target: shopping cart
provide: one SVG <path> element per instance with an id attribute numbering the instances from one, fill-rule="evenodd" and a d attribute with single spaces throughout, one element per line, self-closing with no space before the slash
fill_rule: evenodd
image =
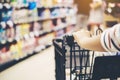
<path id="1" fill-rule="evenodd" d="M 53 43 L 55 51 L 55 55 L 56 69 L 56 80 L 98 80 L 105 78 L 110 78 L 110 80 L 117 80 L 117 77 L 120 77 L 120 56 L 109 56 L 95 57 L 94 55 L 94 51 L 87 50 L 82 48 L 75 42 L 73 37 L 70 35 L 66 35 L 62 38 L 56 39 L 53 40 Z M 66 78 L 67 75 L 68 77 L 68 74 L 66 74 L 66 69 L 69 69 L 70 71 L 70 75 L 69 79 Z M 114 64 L 115 66 L 111 65 Z M 105 65 L 106 64 L 108 65 Z"/>
<path id="2" fill-rule="evenodd" d="M 90 76 L 92 73 L 91 74 L 92 70 L 92 65 L 90 65 L 94 63 L 91 63 L 90 62 L 90 51 L 85 49 L 81 48 L 80 47 L 75 41 L 74 43 L 74 38 L 71 36 L 65 36 L 61 39 L 55 39 L 54 38 L 53 43 L 55 47 L 55 52 L 56 68 L 56 74 L 57 80 L 66 80 L 66 74 L 65 69 L 67 69 L 65 68 L 70 69 L 70 80 L 73 80 L 74 77 L 74 80 L 85 80 L 89 78 L 90 78 Z M 93 58 L 92 57 L 92 62 L 93 62 Z M 91 56 L 94 56 L 94 52 L 93 55 Z"/>
<path id="3" fill-rule="evenodd" d="M 55 39 L 54 41 L 53 39 L 53 44 L 55 48 L 55 57 L 56 71 L 55 69 L 56 75 L 56 80 L 66 80 L 66 76 L 65 71 L 66 67 L 65 69 L 65 63 L 66 59 L 65 61 L 65 55 L 66 51 L 64 47 L 63 46 L 63 40 L 61 39 Z"/>

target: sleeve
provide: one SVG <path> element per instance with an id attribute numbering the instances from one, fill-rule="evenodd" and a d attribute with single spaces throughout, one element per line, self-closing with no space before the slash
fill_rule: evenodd
<path id="1" fill-rule="evenodd" d="M 115 25 L 111 28 L 107 29 L 102 33 L 100 41 L 101 41 L 101 44 L 104 49 L 109 52 L 120 52 L 120 24 L 117 24 Z"/>

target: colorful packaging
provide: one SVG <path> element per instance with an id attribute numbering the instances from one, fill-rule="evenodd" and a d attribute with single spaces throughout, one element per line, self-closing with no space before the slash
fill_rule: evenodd
<path id="1" fill-rule="evenodd" d="M 5 21 L 6 22 L 11 19 L 12 13 L 12 6 L 10 4 L 6 3 L 4 3 L 3 6 L 1 13 L 2 15 L 1 21 Z"/>
<path id="2" fill-rule="evenodd" d="M 0 64 L 3 64 L 8 62 L 12 60 L 11 56 L 12 58 L 11 53 L 8 48 L 4 46 L 5 47 L 1 48 L 0 53 Z"/>
<path id="3" fill-rule="evenodd" d="M 28 45 L 28 41 L 24 38 L 23 40 L 22 38 L 23 45 L 22 50 L 22 54 L 23 52 L 24 56 L 27 56 L 29 51 L 28 47 L 31 47 L 29 46 Z"/>
<path id="4" fill-rule="evenodd" d="M 22 51 L 23 46 L 24 48 L 23 40 L 19 40 L 21 41 L 18 41 L 16 45 L 15 44 L 16 48 L 18 48 L 17 58 L 19 59 L 23 58 L 25 53 L 23 52 Z"/>
<path id="5" fill-rule="evenodd" d="M 28 4 L 28 9 L 31 10 L 35 9 L 37 6 L 37 5 L 36 1 L 29 1 Z"/>
<path id="6" fill-rule="evenodd" d="M 65 30 L 63 29 L 59 29 L 61 30 L 57 30 L 56 33 L 56 37 L 60 37 L 64 35 L 65 34 Z"/>
<path id="7" fill-rule="evenodd" d="M 42 27 L 41 22 L 35 22 L 34 21 L 33 26 L 30 27 L 32 27 L 30 32 L 33 32 L 34 34 L 34 36 L 39 36 L 40 32 L 42 29 Z"/>
<path id="8" fill-rule="evenodd" d="M 55 33 L 53 32 L 54 33 L 50 33 L 46 35 L 41 36 L 38 41 L 38 42 L 42 49 L 43 48 L 47 46 L 47 45 L 51 45 L 52 43 L 52 41 L 55 37 Z"/>
<path id="9" fill-rule="evenodd" d="M 42 0 L 42 5 L 45 7 L 50 7 L 52 4 L 52 0 Z"/>
<path id="10" fill-rule="evenodd" d="M 62 25 L 62 21 L 61 18 L 58 18 L 57 21 L 57 26 L 61 26 Z"/>
<path id="11" fill-rule="evenodd" d="M 29 30 L 31 25 L 26 23 L 27 24 L 21 24 L 21 32 L 20 32 L 22 35 L 23 37 L 25 34 L 29 34 Z"/>
<path id="12" fill-rule="evenodd" d="M 44 18 L 43 13 L 43 11 L 46 9 L 43 7 L 39 8 L 37 8 L 38 12 L 38 16 L 41 18 Z"/>
<path id="13" fill-rule="evenodd" d="M 74 25 L 70 25 L 66 27 L 66 33 L 70 33 L 74 31 L 75 30 L 75 26 Z"/>
<path id="14" fill-rule="evenodd" d="M 10 57 L 14 60 L 19 60 L 18 51 L 18 46 L 17 48 L 16 44 L 12 44 L 10 47 L 10 51 L 12 56 Z"/>
<path id="15" fill-rule="evenodd" d="M 51 13 L 49 9 L 48 8 L 43 11 L 41 16 L 43 16 L 43 18 L 50 18 L 51 17 Z"/>
<path id="16" fill-rule="evenodd" d="M 60 9 L 59 8 L 55 8 L 51 13 L 51 17 L 57 17 L 61 15 L 60 13 Z"/>
<path id="17" fill-rule="evenodd" d="M 51 45 L 52 43 L 52 41 L 55 37 L 55 33 L 53 31 L 52 33 L 48 33 L 46 36 L 47 40 L 45 45 Z"/>
<path id="18" fill-rule="evenodd" d="M 0 42 L 3 44 L 5 44 L 7 40 L 6 33 L 6 23 L 5 22 L 1 22 L 0 26 L 1 24 L 0 31 Z"/>
<path id="19" fill-rule="evenodd" d="M 18 42 L 22 37 L 22 32 L 21 34 L 22 30 L 22 29 L 21 25 L 16 25 L 15 30 L 15 38 Z"/>
<path id="20" fill-rule="evenodd" d="M 54 26 L 51 20 L 46 20 L 48 21 L 44 21 L 42 24 L 43 30 L 44 31 L 48 32 L 52 30 Z"/>
<path id="21" fill-rule="evenodd" d="M 7 41 L 12 42 L 15 38 L 15 32 L 14 25 L 12 21 L 8 21 L 7 23 L 7 27 L 6 31 Z"/>

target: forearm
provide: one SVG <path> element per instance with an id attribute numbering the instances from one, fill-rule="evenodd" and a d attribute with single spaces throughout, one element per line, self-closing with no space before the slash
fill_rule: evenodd
<path id="1" fill-rule="evenodd" d="M 120 24 L 117 24 L 115 25 L 111 28 L 107 29 L 104 31 L 103 32 L 101 35 L 99 35 L 91 37 L 90 36 L 89 34 L 91 34 L 87 31 L 80 31 L 73 33 L 73 35 L 77 43 L 83 48 L 90 50 L 98 51 L 105 52 L 120 52 Z"/>
<path id="2" fill-rule="evenodd" d="M 81 38 L 78 36 L 80 35 L 74 34 L 74 37 L 77 43 L 83 48 L 90 50 L 97 51 L 106 52 L 101 45 L 100 40 L 100 34 L 99 36 L 87 37 L 85 36 Z"/>

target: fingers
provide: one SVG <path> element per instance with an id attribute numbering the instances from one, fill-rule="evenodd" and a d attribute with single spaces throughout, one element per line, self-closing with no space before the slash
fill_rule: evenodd
<path id="1" fill-rule="evenodd" d="M 81 30 L 73 33 L 73 37 L 76 39 L 86 37 L 90 37 L 90 32 L 88 30 L 82 29 Z"/>

